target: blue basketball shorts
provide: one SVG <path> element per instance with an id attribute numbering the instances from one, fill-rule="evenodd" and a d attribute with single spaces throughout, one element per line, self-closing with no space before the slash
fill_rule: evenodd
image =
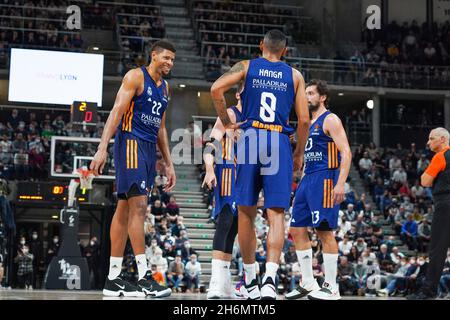
<path id="1" fill-rule="evenodd" d="M 118 195 L 127 194 L 132 187 L 139 194 L 147 196 L 153 186 L 156 175 L 156 144 L 139 138 L 129 133 L 118 130 L 115 135 L 114 150 L 114 159 L 117 191 Z"/>
<path id="2" fill-rule="evenodd" d="M 236 192 L 236 204 L 243 206 L 253 206 L 257 204 L 259 192 L 263 189 L 264 195 L 264 208 L 281 208 L 288 209 L 290 205 L 290 199 L 293 169 L 293 163 L 291 143 L 288 136 L 281 133 L 259 129 L 248 128 L 238 141 L 237 150 L 237 175 L 235 188 Z"/>
<path id="3" fill-rule="evenodd" d="M 339 170 L 322 170 L 304 176 L 296 190 L 293 206 L 293 210 L 291 222 L 291 227 L 319 227 L 323 221 L 326 221 L 331 229 L 336 229 L 338 225 L 339 205 L 335 205 L 331 198 L 331 193 L 338 180 L 339 174 Z"/>

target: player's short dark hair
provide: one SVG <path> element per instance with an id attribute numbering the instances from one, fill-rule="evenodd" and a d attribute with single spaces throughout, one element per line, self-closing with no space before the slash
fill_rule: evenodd
<path id="1" fill-rule="evenodd" d="M 154 50 L 155 51 L 158 53 L 165 49 L 170 51 L 174 53 L 176 52 L 176 50 L 172 43 L 169 42 L 164 40 L 159 40 L 152 44 L 150 52 L 151 54 Z"/>
<path id="2" fill-rule="evenodd" d="M 328 106 L 329 100 L 329 91 L 328 86 L 326 81 L 317 79 L 311 79 L 306 86 L 307 87 L 312 86 L 316 86 L 317 92 L 318 92 L 320 96 L 326 96 L 326 100 L 324 102 L 325 106 Z"/>
<path id="3" fill-rule="evenodd" d="M 266 48 L 272 53 L 278 53 L 283 50 L 286 46 L 287 42 L 287 39 L 285 35 L 282 31 L 276 29 L 272 29 L 267 32 L 264 37 L 264 42 L 265 48 Z"/>

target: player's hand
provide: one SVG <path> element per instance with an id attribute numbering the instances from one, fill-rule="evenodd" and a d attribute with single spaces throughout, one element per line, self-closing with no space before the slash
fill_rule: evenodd
<path id="1" fill-rule="evenodd" d="M 335 204 L 339 204 L 343 202 L 345 196 L 345 192 L 344 185 L 336 185 L 333 189 L 331 194 L 332 200 Z"/>
<path id="2" fill-rule="evenodd" d="M 95 176 L 98 176 L 102 174 L 104 166 L 105 166 L 108 154 L 106 150 L 102 149 L 99 149 L 95 154 L 93 159 L 90 164 L 90 170 L 92 170 Z"/>
<path id="3" fill-rule="evenodd" d="M 235 123 L 231 123 L 226 126 L 225 125 L 225 129 L 237 130 L 238 129 L 242 126 L 241 125 L 247 122 L 247 120 L 244 120 L 246 121 Z"/>
<path id="4" fill-rule="evenodd" d="M 168 182 L 164 188 L 163 191 L 167 193 L 168 192 L 169 192 L 175 187 L 176 183 L 176 178 L 175 171 L 173 165 L 171 165 L 166 167 L 166 177 L 168 178 Z"/>
<path id="5" fill-rule="evenodd" d="M 204 180 L 201 187 L 203 188 L 206 185 L 210 190 L 214 188 L 217 184 L 217 182 L 215 174 L 213 170 L 211 171 L 207 170 L 206 173 Z"/>
<path id="6" fill-rule="evenodd" d="M 295 136 L 296 135 L 293 134 L 289 135 L 289 139 L 291 144 L 293 144 L 295 141 Z"/>

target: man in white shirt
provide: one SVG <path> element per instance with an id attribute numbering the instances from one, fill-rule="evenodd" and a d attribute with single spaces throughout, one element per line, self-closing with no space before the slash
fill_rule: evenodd
<path id="1" fill-rule="evenodd" d="M 397 157 L 399 156 L 394 155 L 389 161 L 389 168 L 392 175 L 394 171 L 400 168 L 401 168 L 402 164 L 401 160 Z"/>
<path id="2" fill-rule="evenodd" d="M 425 196 L 425 190 L 420 184 L 419 180 L 416 180 L 415 184 L 411 189 L 411 196 L 416 199 Z"/>
<path id="3" fill-rule="evenodd" d="M 359 168 L 361 177 L 363 177 L 364 176 L 366 172 L 370 170 L 372 166 L 372 162 L 369 156 L 368 152 L 364 152 L 363 156 L 364 157 L 360 159 L 359 164 Z"/>
<path id="4" fill-rule="evenodd" d="M 404 254 L 399 251 L 398 247 L 393 247 L 390 256 L 391 256 L 391 260 L 397 265 L 398 264 L 400 264 L 402 258 L 404 258 Z"/>
<path id="5" fill-rule="evenodd" d="M 197 261 L 197 257 L 194 253 L 190 257 L 190 261 L 187 262 L 185 268 L 186 278 L 187 284 L 187 288 L 186 292 L 189 293 L 192 286 L 193 284 L 196 293 L 199 293 L 199 277 L 201 273 L 201 266 L 200 262 Z"/>
<path id="6" fill-rule="evenodd" d="M 351 249 L 353 245 L 353 244 L 349 239 L 348 235 L 345 235 L 342 241 L 339 242 L 338 247 L 339 251 L 343 254 L 345 255 L 349 254 Z"/>
<path id="7" fill-rule="evenodd" d="M 407 181 L 407 175 L 403 168 L 400 168 L 396 170 L 395 171 L 392 178 L 394 180 L 392 181 L 398 182 L 403 184 L 404 183 Z"/>

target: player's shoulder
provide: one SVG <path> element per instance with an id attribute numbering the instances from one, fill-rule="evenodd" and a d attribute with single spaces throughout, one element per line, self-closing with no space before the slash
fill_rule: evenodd
<path id="1" fill-rule="evenodd" d="M 340 118 L 334 113 L 330 111 L 329 112 L 325 117 L 323 121 L 324 125 L 325 126 L 329 127 L 334 126 L 342 126 L 342 122 Z"/>
<path id="2" fill-rule="evenodd" d="M 244 71 L 248 70 L 249 65 L 251 60 L 242 60 L 235 63 L 232 68 L 235 71 Z"/>
<path id="3" fill-rule="evenodd" d="M 141 68 L 132 68 L 134 69 L 130 69 L 125 75 L 123 79 L 123 81 L 129 82 L 132 83 L 139 83 L 145 77 Z"/>

